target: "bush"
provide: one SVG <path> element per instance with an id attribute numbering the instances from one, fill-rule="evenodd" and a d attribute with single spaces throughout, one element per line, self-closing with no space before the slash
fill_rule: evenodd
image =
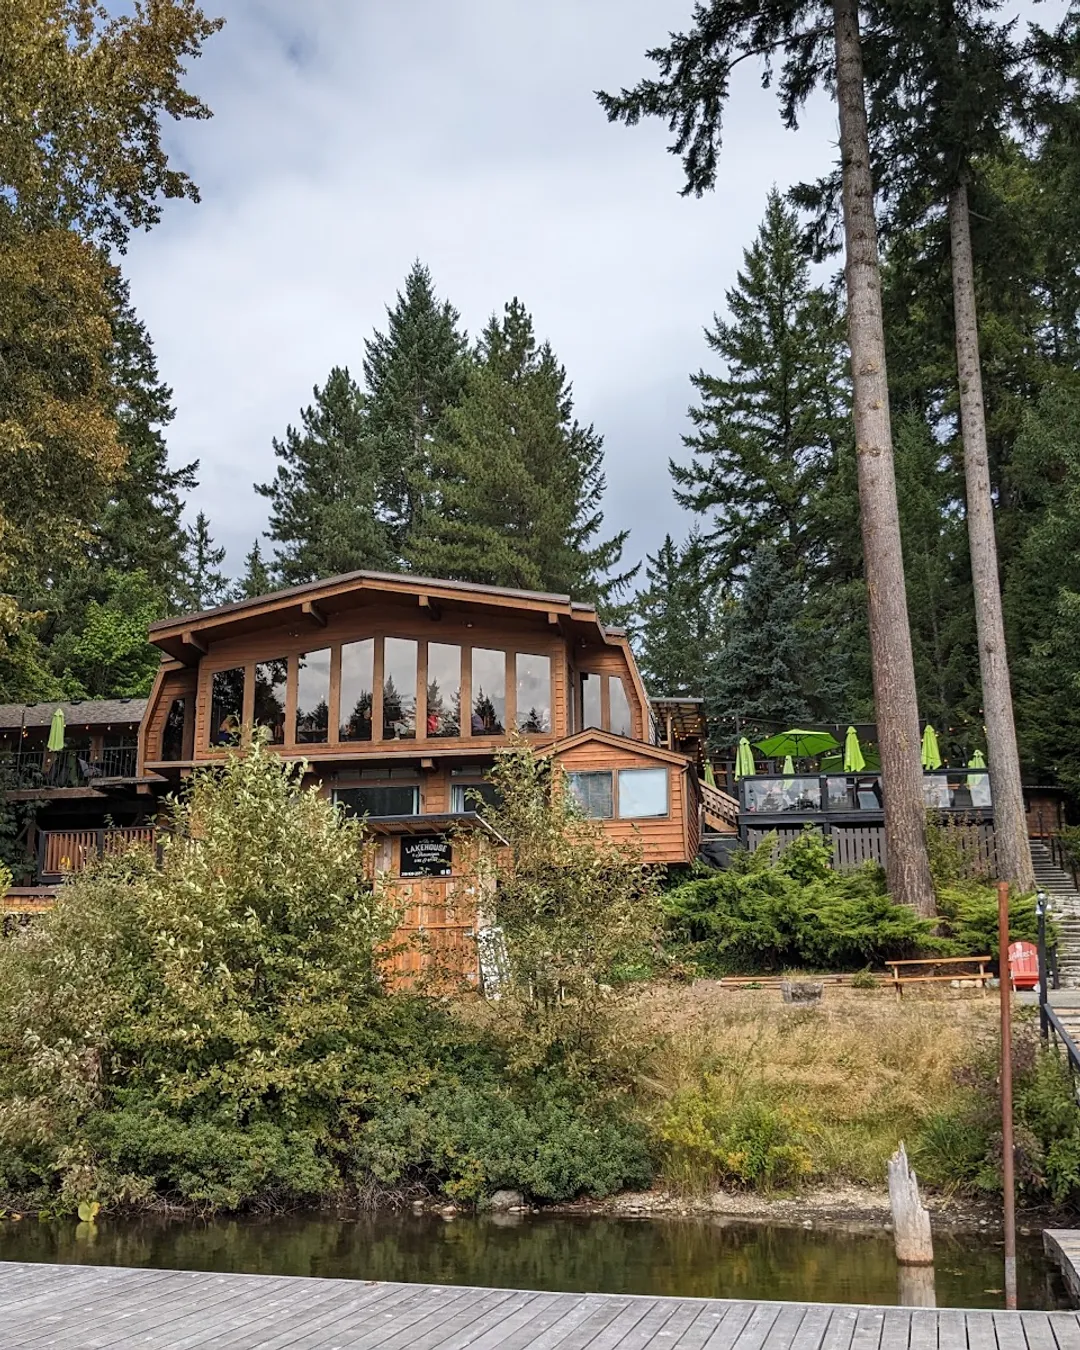
<path id="1" fill-rule="evenodd" d="M 766 840 L 754 853 L 736 855 L 732 869 L 688 882 L 662 896 L 672 944 L 710 973 L 774 971 L 803 966 L 855 969 L 887 959 L 914 955 L 931 940 L 932 926 L 889 898 L 881 870 L 870 863 L 848 874 L 832 871 L 830 847 L 811 828 L 778 855 Z"/>
<path id="2" fill-rule="evenodd" d="M 682 1190 L 710 1190 L 722 1185 L 767 1190 L 794 1187 L 813 1170 L 808 1145 L 789 1112 L 752 1100 L 733 1100 L 729 1084 L 707 1074 L 700 1086 L 679 1094 L 661 1110 L 655 1128 L 666 1177 Z"/>
<path id="3" fill-rule="evenodd" d="M 397 917 L 369 876 L 365 831 L 258 743 L 194 777 L 188 795 L 173 804 L 160 867 L 146 849 L 104 858 L 61 888 L 53 911 L 0 945 L 0 1204 L 73 1212 L 81 1202 L 140 1203 L 160 1198 L 208 1209 L 299 1204 L 377 1186 L 422 1183 L 473 1201 L 495 1186 L 513 1186 L 542 1201 L 645 1182 L 650 1172 L 645 1142 L 618 1095 L 602 1098 L 591 1090 L 590 1067 L 603 1048 L 594 1024 L 574 1040 L 581 1017 L 567 1010 L 560 1035 L 543 1041 L 551 1052 L 539 1071 L 531 1066 L 534 1042 L 526 1036 L 527 1053 L 439 999 L 385 992 L 379 980 L 380 957 Z M 553 1064 L 557 1057 L 574 1067 L 574 1083 Z M 620 938 L 603 950 L 623 954 L 629 945 Z"/>

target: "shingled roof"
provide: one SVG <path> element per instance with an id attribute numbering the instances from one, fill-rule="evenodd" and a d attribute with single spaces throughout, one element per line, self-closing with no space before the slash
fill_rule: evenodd
<path id="1" fill-rule="evenodd" d="M 120 699 L 42 702 L 31 704 L 0 704 L 0 730 L 48 727 L 58 706 L 64 713 L 66 724 L 72 727 L 100 727 L 140 723 L 147 705 L 146 698 L 118 698 Z"/>

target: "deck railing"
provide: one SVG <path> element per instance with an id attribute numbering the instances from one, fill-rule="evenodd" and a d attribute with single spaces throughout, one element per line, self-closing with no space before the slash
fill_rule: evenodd
<path id="1" fill-rule="evenodd" d="M 134 846 L 154 846 L 157 831 L 153 825 L 96 829 L 43 831 L 38 836 L 38 882 L 49 884 L 83 871 L 92 858 L 122 852 Z"/>
<path id="2" fill-rule="evenodd" d="M 745 814 L 772 815 L 786 814 L 811 815 L 834 813 L 883 812 L 883 778 L 879 773 L 809 775 L 796 773 L 792 775 L 757 775 L 743 778 L 739 785 L 741 811 Z M 927 808 L 960 813 L 992 809 L 989 773 L 965 768 L 923 774 L 924 801 Z"/>
<path id="3" fill-rule="evenodd" d="M 701 794 L 703 807 L 707 816 L 711 816 L 727 822 L 734 826 L 738 824 L 739 803 L 726 792 L 703 781 L 699 780 L 698 785 Z"/>
<path id="4" fill-rule="evenodd" d="M 69 749 L 53 752 L 40 748 L 0 752 L 0 778 L 8 787 L 25 788 L 61 788 L 91 786 L 100 781 L 135 779 L 138 747 L 132 744 L 106 747 L 95 758 L 89 750 Z"/>

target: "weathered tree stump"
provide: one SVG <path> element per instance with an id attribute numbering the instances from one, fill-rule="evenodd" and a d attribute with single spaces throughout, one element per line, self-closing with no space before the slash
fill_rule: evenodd
<path id="1" fill-rule="evenodd" d="M 797 1004 L 814 1005 L 821 1002 L 824 986 L 822 982 L 811 982 L 807 981 L 799 982 L 786 980 L 781 982 L 781 990 L 783 1002 L 787 1004 Z"/>
<path id="2" fill-rule="evenodd" d="M 902 1265 L 933 1265 L 933 1251 L 929 1211 L 921 1204 L 916 1176 L 909 1165 L 905 1147 L 901 1141 L 899 1149 L 889 1160 L 888 1175 L 890 1202 L 893 1220 L 895 1249 L 898 1262 Z"/>

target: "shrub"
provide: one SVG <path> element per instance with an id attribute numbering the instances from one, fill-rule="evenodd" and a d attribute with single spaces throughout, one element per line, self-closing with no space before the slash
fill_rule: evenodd
<path id="1" fill-rule="evenodd" d="M 778 855 L 766 840 L 754 853 L 735 855 L 732 869 L 694 880 L 665 894 L 663 902 L 672 943 L 710 972 L 781 970 L 809 965 L 852 970 L 884 959 L 911 956 L 930 940 L 931 925 L 888 897 L 881 870 L 871 863 L 847 874 L 832 871 L 831 851 L 816 831 L 810 829 Z"/>
<path id="2" fill-rule="evenodd" d="M 660 1110 L 655 1129 L 666 1177 L 683 1190 L 707 1190 L 724 1185 L 768 1190 L 794 1187 L 812 1171 L 812 1159 L 805 1139 L 787 1110 L 774 1108 L 759 1101 L 732 1099 L 730 1084 L 707 1074 L 699 1086 L 677 1095 Z"/>

